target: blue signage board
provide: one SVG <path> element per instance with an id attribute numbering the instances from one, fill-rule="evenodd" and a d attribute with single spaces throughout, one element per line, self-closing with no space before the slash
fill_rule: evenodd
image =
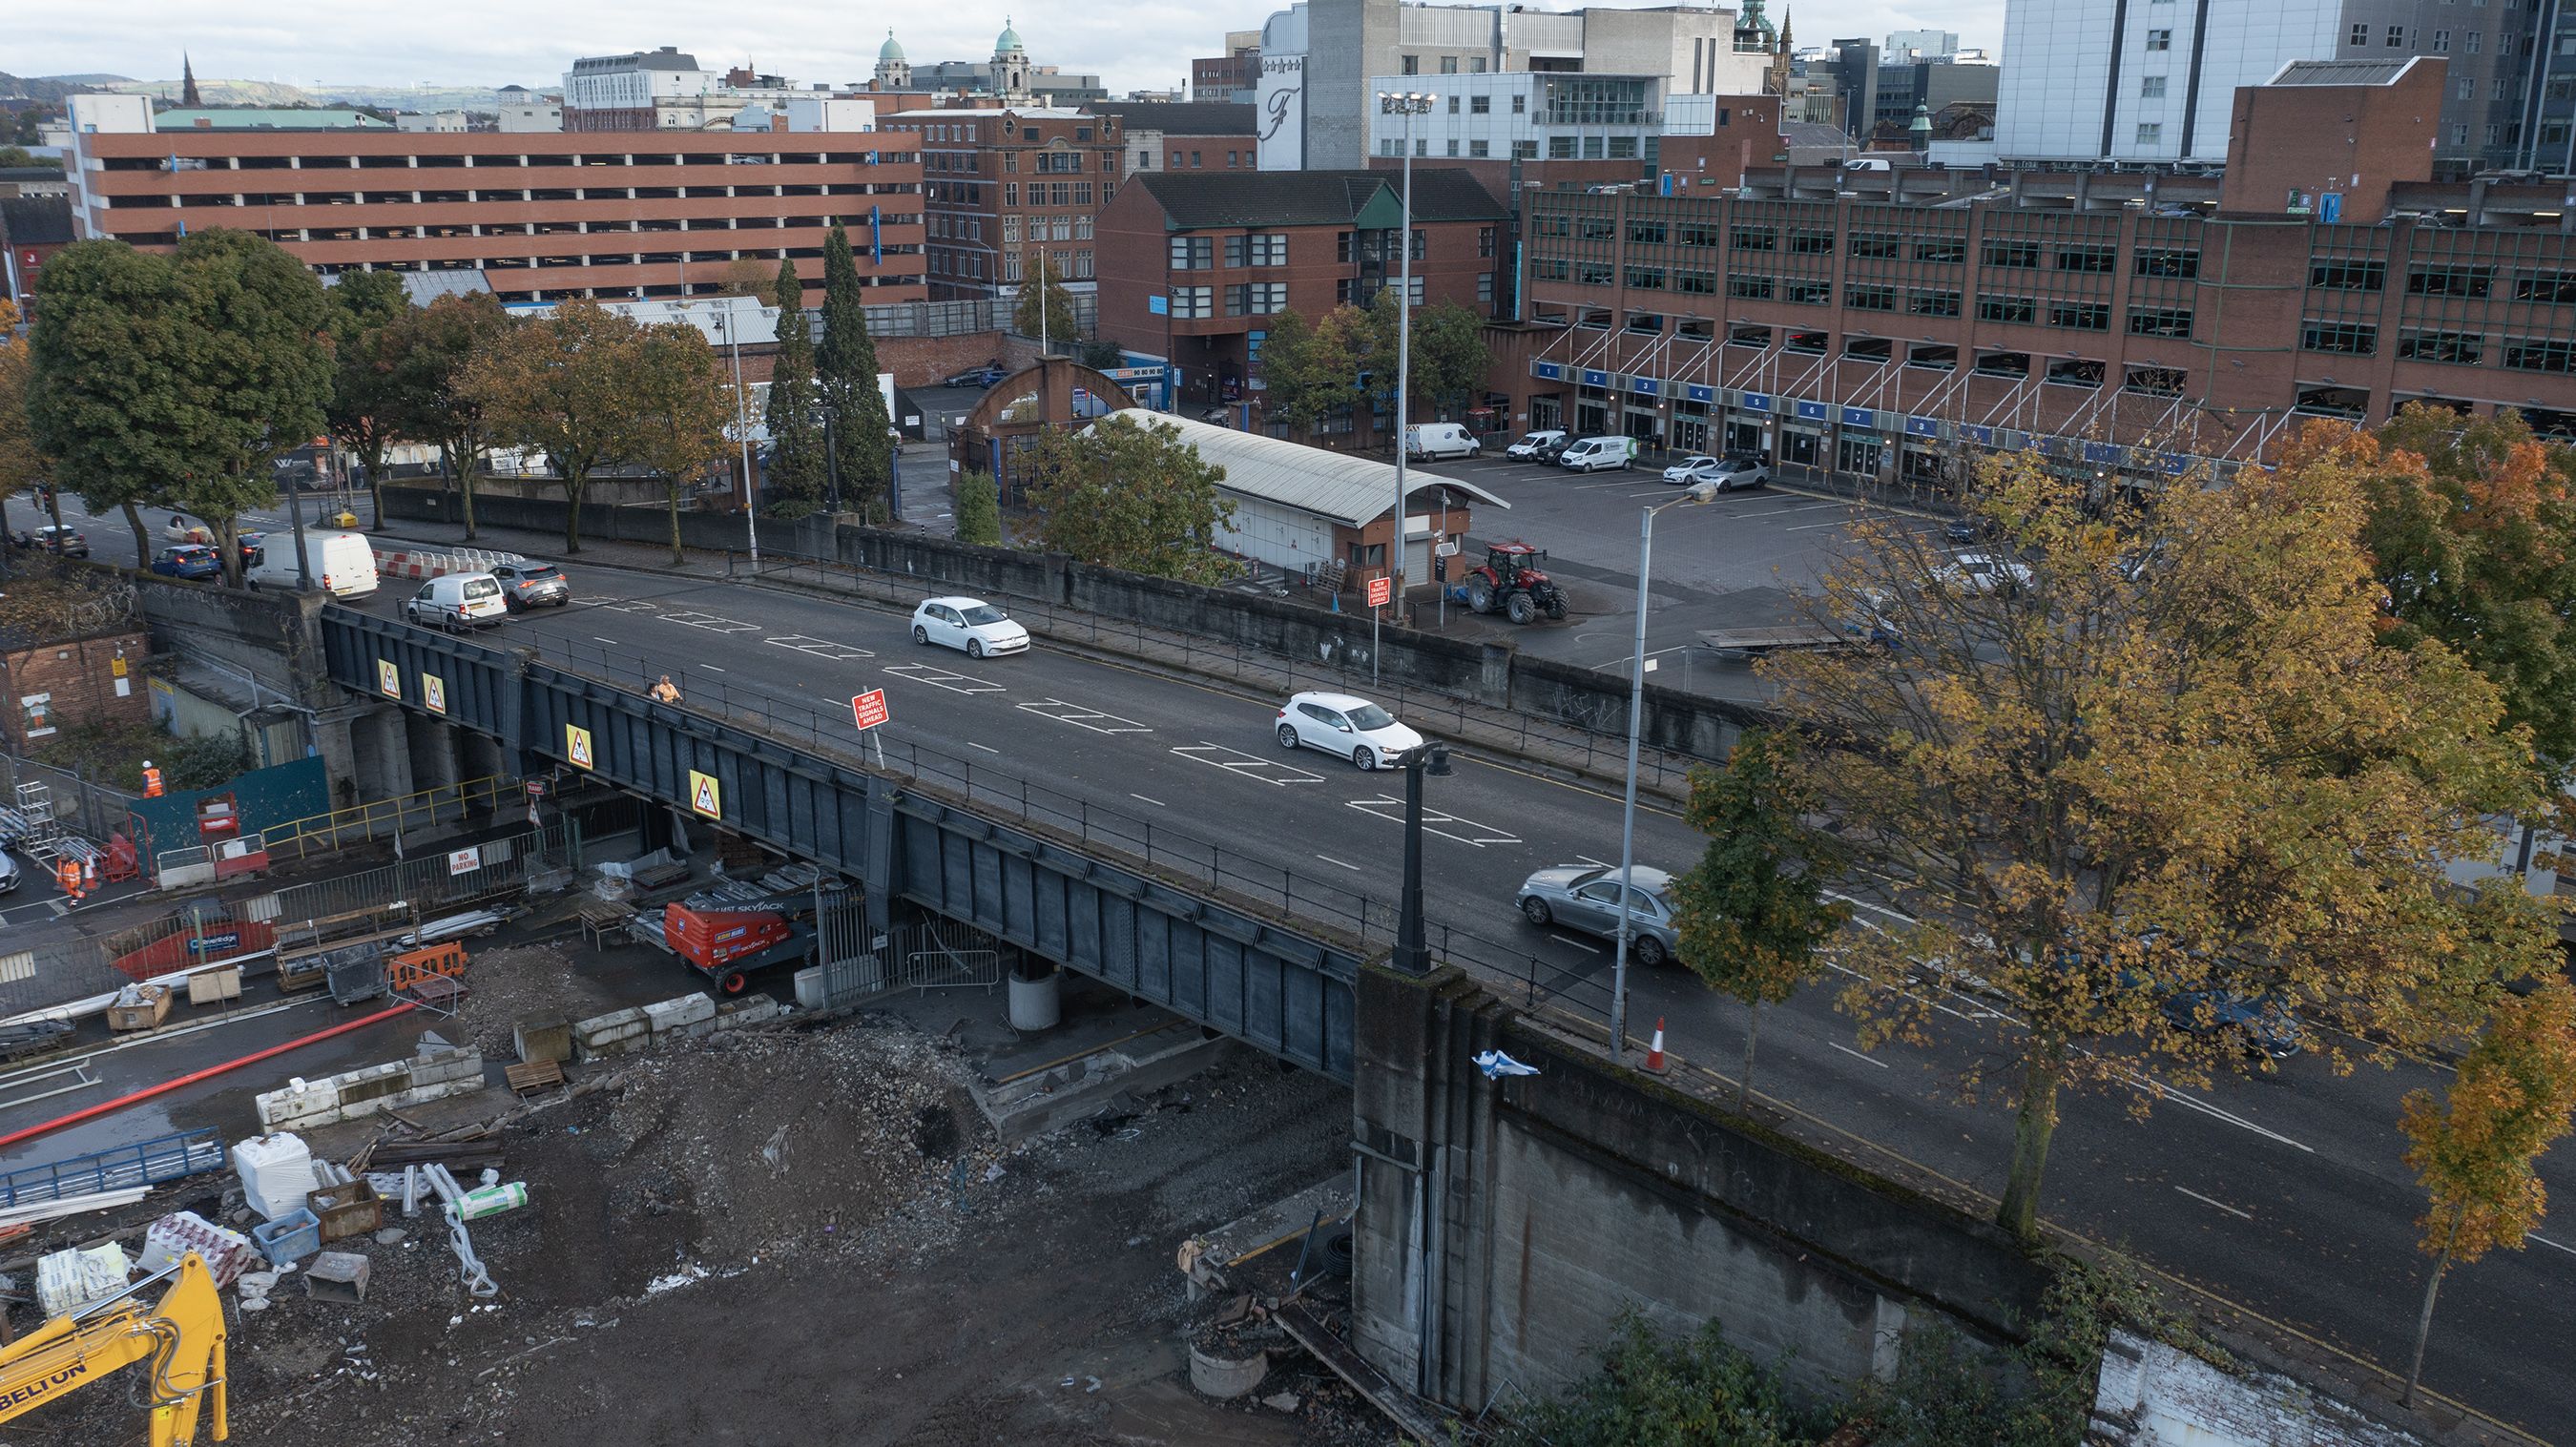
<path id="1" fill-rule="evenodd" d="M 1163 316 L 1169 314 L 1168 299 L 1165 295 L 1156 294 L 1148 297 L 1149 315 Z"/>
<path id="2" fill-rule="evenodd" d="M 1607 372 L 1593 369 L 1584 369 L 1581 374 L 1582 385 L 1607 389 L 1610 384 L 1610 377 Z"/>
<path id="3" fill-rule="evenodd" d="M 1841 424 L 1848 427 L 1865 428 L 1874 428 L 1878 425 L 1874 409 L 1847 406 L 1840 409 L 1840 418 Z"/>
<path id="4" fill-rule="evenodd" d="M 1981 445 L 1991 447 L 1997 442 L 1995 429 L 1987 425 L 1961 423 L 1958 428 L 1960 435 Z"/>
<path id="5" fill-rule="evenodd" d="M 1533 363 L 1534 376 L 1544 380 L 1563 380 L 1563 371 L 1560 363 L 1540 360 Z"/>
<path id="6" fill-rule="evenodd" d="M 1812 420 L 1821 421 L 1830 419 L 1831 410 L 1826 404 L 1802 400 L 1793 401 L 1794 415 L 1803 420 Z"/>
<path id="7" fill-rule="evenodd" d="M 2191 460 L 2187 455 L 2166 453 L 2159 456 L 2159 460 L 2162 470 L 2169 475 L 2179 476 L 2188 471 L 2191 465 Z"/>
<path id="8" fill-rule="evenodd" d="M 1905 432 L 1911 436 L 1931 438 L 1938 436 L 1938 424 L 1935 419 L 1909 416 L 1905 420 Z"/>
<path id="9" fill-rule="evenodd" d="M 2083 458 L 2089 463 L 2108 465 L 2118 465 L 2124 460 L 2125 449 L 2111 444 L 2088 442 L 2083 445 Z"/>
<path id="10" fill-rule="evenodd" d="M 1660 394 L 1661 383 L 1659 379 L 1642 376 L 1632 376 L 1630 380 L 1630 389 L 1635 395 L 1656 396 Z"/>
<path id="11" fill-rule="evenodd" d="M 1686 401 L 1698 404 L 1713 404 L 1716 399 L 1716 390 L 1711 387 L 1693 384 L 1688 384 L 1685 388 Z"/>
<path id="12" fill-rule="evenodd" d="M 1768 413 L 1774 411 L 1774 399 L 1771 395 L 1752 392 L 1740 393 L 1740 405 L 1745 411 Z"/>

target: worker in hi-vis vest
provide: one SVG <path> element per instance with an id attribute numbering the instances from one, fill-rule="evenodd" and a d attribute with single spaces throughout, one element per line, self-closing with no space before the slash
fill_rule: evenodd
<path id="1" fill-rule="evenodd" d="M 142 765 L 145 797 L 162 797 L 164 790 L 161 773 L 148 758 Z"/>

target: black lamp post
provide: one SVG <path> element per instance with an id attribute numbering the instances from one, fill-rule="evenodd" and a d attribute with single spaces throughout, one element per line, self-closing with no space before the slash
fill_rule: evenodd
<path id="1" fill-rule="evenodd" d="M 1422 881 L 1422 845 L 1425 777 L 1447 777 L 1454 773 L 1447 745 L 1429 742 L 1405 761 L 1406 791 L 1404 877 L 1398 940 L 1393 961 L 1396 969 L 1415 976 L 1428 974 L 1429 962 L 1425 931 Z"/>

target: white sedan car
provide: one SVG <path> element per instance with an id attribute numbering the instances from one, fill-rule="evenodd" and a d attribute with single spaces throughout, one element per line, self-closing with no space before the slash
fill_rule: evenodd
<path id="1" fill-rule="evenodd" d="M 910 633 L 917 644 L 939 644 L 959 649 L 976 658 L 1026 651 L 1031 642 L 1027 630 L 993 605 L 970 597 L 955 596 L 927 599 L 915 609 Z"/>
<path id="2" fill-rule="evenodd" d="M 2014 594 L 2032 582 L 2033 574 L 2029 567 L 2019 562 L 1984 554 L 1963 554 L 1934 571 L 1934 579 L 1944 586 L 1975 594 Z"/>
<path id="3" fill-rule="evenodd" d="M 1361 770 L 1400 765 L 1424 744 L 1423 736 L 1368 700 L 1350 695 L 1325 692 L 1304 692 L 1293 695 L 1278 711 L 1275 734 L 1282 749 L 1310 747 L 1347 758 Z"/>
<path id="4" fill-rule="evenodd" d="M 1666 482 L 1684 484 L 1699 480 L 1703 471 L 1716 468 L 1720 461 L 1715 457 L 1702 454 L 1695 454 L 1686 457 L 1676 464 L 1665 468 L 1662 475 Z"/>

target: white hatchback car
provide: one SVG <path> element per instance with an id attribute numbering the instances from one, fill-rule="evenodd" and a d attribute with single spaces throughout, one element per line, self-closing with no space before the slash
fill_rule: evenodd
<path id="1" fill-rule="evenodd" d="M 1934 569 L 1935 582 L 1967 593 L 2012 595 L 2031 583 L 2034 575 L 2029 567 L 2019 562 L 1984 554 L 1960 554 L 1952 562 Z"/>
<path id="2" fill-rule="evenodd" d="M 1347 758 L 1362 771 L 1402 764 L 1425 743 L 1423 736 L 1374 703 L 1352 695 L 1324 692 L 1304 692 L 1293 695 L 1278 711 L 1275 733 L 1281 748 L 1293 750 L 1303 745 Z"/>
<path id="3" fill-rule="evenodd" d="M 1012 620 L 999 608 L 972 597 L 953 596 L 928 599 L 919 605 L 913 614 L 911 633 L 916 644 L 935 643 L 959 649 L 976 658 L 1026 651 L 1031 643 L 1027 629 Z"/>

